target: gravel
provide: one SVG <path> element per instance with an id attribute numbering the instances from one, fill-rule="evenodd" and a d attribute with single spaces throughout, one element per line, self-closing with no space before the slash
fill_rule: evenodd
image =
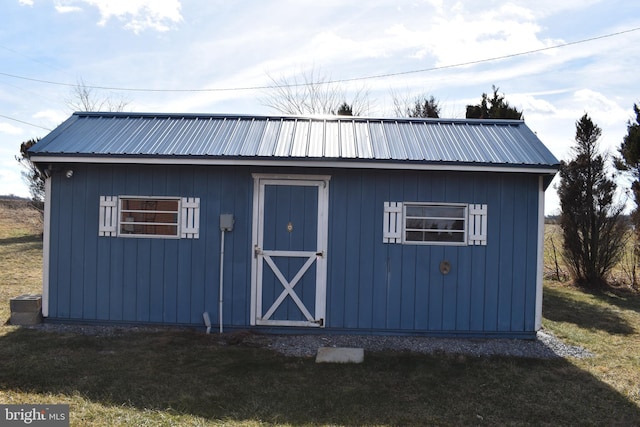
<path id="1" fill-rule="evenodd" d="M 350 335 L 311 334 L 307 335 L 272 335 L 252 333 L 248 331 L 229 332 L 222 335 L 212 332 L 211 337 L 226 345 L 246 345 L 267 348 L 288 356 L 305 357 L 314 357 L 320 347 L 343 347 L 362 348 L 366 351 L 381 351 L 385 350 L 414 352 L 426 354 L 457 354 L 475 357 L 492 356 L 506 356 L 543 359 L 562 358 L 587 358 L 595 355 L 583 347 L 567 345 L 547 330 L 539 330 L 535 340 L 508 339 L 445 338 L 406 336 Z M 29 328 L 49 331 L 98 336 L 114 336 L 139 331 L 165 331 L 172 328 L 137 327 L 43 323 Z"/>
<path id="2" fill-rule="evenodd" d="M 581 347 L 567 345 L 557 338 L 551 332 L 542 330 L 537 333 L 537 339 L 533 340 L 507 339 L 476 339 L 420 337 L 412 336 L 375 336 L 353 335 L 252 335 L 242 339 L 245 342 L 265 347 L 289 356 L 308 357 L 315 356 L 319 347 L 349 347 L 362 348 L 366 351 L 380 351 L 384 350 L 405 351 L 427 354 L 446 354 L 463 355 L 475 357 L 492 356 L 505 356 L 544 359 L 572 357 L 577 358 L 593 357 L 593 353 Z"/>

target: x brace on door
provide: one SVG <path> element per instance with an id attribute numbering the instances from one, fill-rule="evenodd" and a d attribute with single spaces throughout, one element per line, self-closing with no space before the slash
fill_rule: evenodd
<path id="1" fill-rule="evenodd" d="M 284 288 L 282 292 L 259 321 L 264 321 L 268 320 L 282 303 L 288 295 L 290 296 L 307 320 L 313 323 L 317 322 L 305 306 L 296 293 L 294 288 L 311 266 L 323 253 L 292 251 L 259 251 L 265 261 L 269 266 Z M 275 263 L 272 258 L 277 256 L 288 257 L 307 257 L 308 259 L 291 281 L 287 280 Z"/>

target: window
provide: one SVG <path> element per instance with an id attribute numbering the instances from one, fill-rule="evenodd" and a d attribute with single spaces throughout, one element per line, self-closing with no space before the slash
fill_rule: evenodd
<path id="1" fill-rule="evenodd" d="M 459 245 L 487 246 L 487 204 L 400 202 L 384 202 L 383 229 L 383 243 L 404 244 Z"/>
<path id="2" fill-rule="evenodd" d="M 466 233 L 467 209 L 466 205 L 432 204 L 414 204 L 404 203 L 404 241 L 408 243 L 462 244 L 466 244 Z"/>
<path id="3" fill-rule="evenodd" d="M 199 239 L 199 219 L 200 199 L 196 197 L 155 197 L 133 196 L 101 196 L 99 206 L 99 236 L 116 237 L 149 237 Z"/>
<path id="4" fill-rule="evenodd" d="M 127 198 L 123 197 L 119 199 L 120 203 L 119 220 L 119 235 L 137 235 L 171 237 L 178 237 L 178 231 L 180 204 L 180 199 L 138 198 Z"/>

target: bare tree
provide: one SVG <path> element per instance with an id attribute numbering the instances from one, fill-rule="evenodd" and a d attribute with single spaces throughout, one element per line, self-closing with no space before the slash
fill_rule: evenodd
<path id="1" fill-rule="evenodd" d="M 398 117 L 425 118 L 439 118 L 440 108 L 438 101 L 433 96 L 423 95 L 416 96 L 408 95 L 404 95 L 404 96 L 392 91 L 393 111 L 394 115 Z"/>
<path id="2" fill-rule="evenodd" d="M 122 111 L 131 102 L 123 98 L 117 99 L 109 96 L 105 97 L 101 97 L 94 88 L 86 85 L 84 81 L 80 79 L 76 86 L 72 87 L 70 97 L 66 101 L 67 106 L 74 111 L 105 111 L 118 112 Z M 40 137 L 22 143 L 20 149 L 20 155 L 16 156 L 16 160 L 24 167 L 23 177 L 29 188 L 33 201 L 43 201 L 45 194 L 45 176 L 29 158 L 28 150 L 39 141 Z"/>
<path id="3" fill-rule="evenodd" d="M 130 102 L 130 100 L 123 98 L 115 98 L 111 96 L 101 96 L 95 88 L 86 85 L 83 79 L 79 79 L 76 85 L 72 87 L 70 96 L 66 101 L 67 106 L 74 111 L 100 111 L 119 112 L 123 111 Z"/>
<path id="4" fill-rule="evenodd" d="M 332 81 L 329 75 L 323 74 L 313 67 L 309 71 L 290 76 L 274 77 L 268 74 L 271 84 L 262 100 L 262 104 L 283 114 L 296 115 L 336 114 L 340 111 L 350 111 L 353 116 L 367 115 L 370 109 L 367 89 L 361 88 L 349 93 L 344 85 Z"/>

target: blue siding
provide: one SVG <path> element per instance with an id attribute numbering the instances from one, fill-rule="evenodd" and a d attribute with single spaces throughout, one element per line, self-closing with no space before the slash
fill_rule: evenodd
<path id="1" fill-rule="evenodd" d="M 455 173 L 443 172 L 295 169 L 289 173 L 330 174 L 326 331 L 459 334 L 523 336 L 534 332 L 537 238 L 538 176 L 503 173 Z M 276 173 L 282 170 L 243 167 L 75 165 L 72 179 L 54 173 L 51 198 L 50 318 L 60 319 L 202 325 L 202 312 L 209 311 L 212 321 L 217 324 L 220 245 L 219 214 L 232 213 L 235 217 L 234 230 L 225 235 L 224 296 L 224 324 L 232 327 L 248 327 L 250 322 L 253 186 L 252 172 Z M 441 246 L 384 244 L 382 238 L 383 202 L 388 201 L 479 203 L 488 204 L 488 244 L 484 246 Z M 98 201 L 100 195 L 134 195 L 200 197 L 200 239 L 149 239 L 98 237 Z M 315 198 L 298 189 L 290 194 L 302 211 L 314 210 Z M 313 308 L 314 296 L 302 281 L 299 286 L 301 298 Z M 447 259 L 453 268 L 447 276 L 440 273 L 439 264 Z M 272 298 L 281 292 L 275 283 Z M 304 246 L 305 242 L 291 243 Z"/>

